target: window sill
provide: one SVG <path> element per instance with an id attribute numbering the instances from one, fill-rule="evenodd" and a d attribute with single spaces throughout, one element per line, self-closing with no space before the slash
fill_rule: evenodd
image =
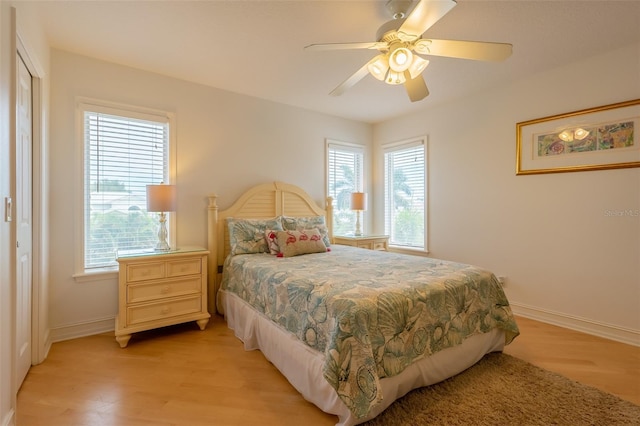
<path id="1" fill-rule="evenodd" d="M 115 267 L 102 268 L 94 270 L 80 272 L 73 275 L 74 280 L 79 283 L 88 283 L 116 279 L 117 281 L 118 275 L 118 266 L 113 266 Z"/>
<path id="2" fill-rule="evenodd" d="M 392 252 L 412 255 L 419 256 L 428 257 L 429 254 L 428 250 L 427 250 L 420 248 L 412 248 L 401 246 L 397 246 L 389 245 L 388 251 Z"/>

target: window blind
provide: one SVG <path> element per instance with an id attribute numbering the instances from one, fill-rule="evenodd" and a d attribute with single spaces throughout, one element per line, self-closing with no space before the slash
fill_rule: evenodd
<path id="1" fill-rule="evenodd" d="M 115 265 L 117 250 L 140 250 L 153 248 L 157 240 L 157 216 L 146 212 L 146 184 L 168 183 L 169 129 L 168 120 L 161 118 L 139 118 L 140 114 L 120 115 L 84 109 L 83 131 L 85 147 L 84 188 L 84 249 L 85 269 L 97 268 Z"/>
<path id="2" fill-rule="evenodd" d="M 411 143 L 385 147 L 384 151 L 385 219 L 385 231 L 390 237 L 390 244 L 415 248 L 425 249 L 426 236 L 425 232 L 426 212 L 426 167 L 424 142 L 420 140 Z"/>
<path id="3" fill-rule="evenodd" d="M 346 144 L 328 143 L 328 196 L 333 197 L 333 206 L 334 218 L 333 231 L 335 235 L 344 235 L 354 232 L 356 219 L 356 213 L 350 209 L 350 197 L 352 192 L 363 191 L 363 171 L 364 149 L 360 147 Z"/>

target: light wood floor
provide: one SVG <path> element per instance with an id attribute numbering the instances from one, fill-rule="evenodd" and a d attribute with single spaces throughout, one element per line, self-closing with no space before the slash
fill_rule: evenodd
<path id="1" fill-rule="evenodd" d="M 258 351 L 246 352 L 220 317 L 215 317 L 205 331 L 199 331 L 195 323 L 181 325 L 134 335 L 127 349 L 120 349 L 111 333 L 54 343 L 46 362 L 31 369 L 18 395 L 17 426 L 63 426 L 208 425 L 334 425 L 338 418 L 324 413 L 306 401 Z M 640 405 L 640 348 L 606 340 L 518 317 L 521 335 L 504 351 L 539 366 L 614 394 Z"/>

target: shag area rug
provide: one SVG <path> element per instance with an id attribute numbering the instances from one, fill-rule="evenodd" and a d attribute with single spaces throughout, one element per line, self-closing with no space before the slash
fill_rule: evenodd
<path id="1" fill-rule="evenodd" d="M 592 425 L 640 425 L 640 406 L 594 388 L 584 385 L 552 372 L 547 371 L 522 360 L 503 353 L 491 353 L 469 369 L 449 379 L 431 386 L 414 390 L 393 404 L 379 416 L 364 425 L 369 426 L 442 425 L 565 425 L 569 426 Z"/>

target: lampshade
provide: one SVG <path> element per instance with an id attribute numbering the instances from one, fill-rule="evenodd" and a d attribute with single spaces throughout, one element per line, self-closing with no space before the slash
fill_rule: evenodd
<path id="1" fill-rule="evenodd" d="M 169 185 L 162 184 L 158 185 L 147 185 L 147 212 L 172 212 L 176 210 L 177 204 L 177 191 L 175 185 Z"/>
<path id="2" fill-rule="evenodd" d="M 389 53 L 389 65 L 391 69 L 399 73 L 401 73 L 408 69 L 411 65 L 413 61 L 413 56 L 412 52 L 408 49 L 404 47 L 400 47 L 395 49 Z"/>
<path id="3" fill-rule="evenodd" d="M 371 61 L 368 65 L 368 69 L 371 75 L 372 75 L 377 79 L 381 81 L 385 80 L 389 66 L 387 55 L 383 54 L 380 54 Z"/>
<path id="4" fill-rule="evenodd" d="M 367 194 L 362 192 L 355 192 L 351 194 L 351 210 L 362 211 L 366 210 L 367 198 Z"/>
<path id="5" fill-rule="evenodd" d="M 420 57 L 421 56 L 415 55 L 414 55 L 412 64 L 409 68 L 409 71 L 412 79 L 414 79 L 422 73 L 429 63 L 429 61 Z"/>

